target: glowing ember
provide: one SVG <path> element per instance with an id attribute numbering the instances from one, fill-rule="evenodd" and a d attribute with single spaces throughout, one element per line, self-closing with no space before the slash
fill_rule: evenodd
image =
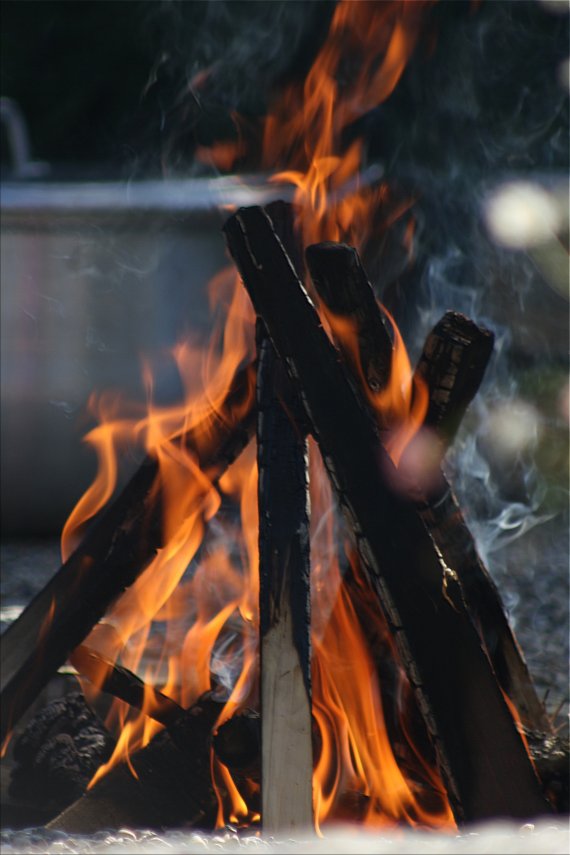
<path id="1" fill-rule="evenodd" d="M 165 643 L 143 677 L 186 707 L 214 685 L 227 693 L 219 725 L 239 708 L 256 702 L 258 613 L 257 474 L 254 449 L 250 447 L 214 487 L 212 473 L 202 471 L 183 441 L 184 434 L 213 419 L 238 369 L 254 358 L 254 315 L 244 290 L 232 271 L 223 271 L 209 286 L 219 322 L 207 349 L 186 341 L 172 353 L 186 392 L 182 404 L 163 408 L 152 402 L 152 377 L 148 370 L 149 408 L 141 414 L 105 393 L 90 402 L 100 424 L 85 438 L 98 453 L 99 475 L 71 514 L 61 538 L 64 558 L 71 552 L 86 523 L 109 501 L 117 485 L 119 452 L 140 445 L 157 460 L 163 509 L 164 545 L 152 563 L 94 631 L 86 643 L 110 658 L 140 671 L 159 630 Z M 361 186 L 359 177 L 364 153 L 362 139 L 343 144 L 345 128 L 391 95 L 420 36 L 426 3 L 401 1 L 376 4 L 343 2 L 337 6 L 327 38 L 303 84 L 293 84 L 282 93 L 264 121 L 262 167 L 274 173 L 274 180 L 294 184 L 299 228 L 304 244 L 325 240 L 345 240 L 359 247 L 410 208 L 411 200 L 394 207 L 387 186 Z M 311 443 L 312 561 L 314 714 L 321 738 L 313 781 L 316 826 L 339 815 L 341 799 L 349 790 L 361 794 L 366 804 L 359 812 L 364 822 L 377 825 L 400 821 L 438 826 L 454 824 L 444 790 L 435 771 L 422 761 L 420 784 L 409 779 L 394 755 L 384 719 L 381 688 L 361 623 L 338 568 L 333 499 L 316 445 Z M 426 391 L 413 385 L 410 362 L 396 324 L 392 375 L 387 388 L 368 394 L 383 426 L 389 425 L 386 446 L 396 464 L 422 424 L 426 405 Z M 151 738 L 161 726 L 117 700 L 108 720 L 121 731 L 116 751 L 94 780 Z M 218 824 L 255 820 L 226 767 L 213 758 L 212 777 L 217 790 L 230 794 L 220 805 Z M 243 151 L 244 142 L 214 145 L 206 155 L 226 170 Z M 204 541 L 208 522 L 214 535 L 195 563 L 191 579 L 184 575 Z M 329 317 L 328 328 L 345 340 L 355 333 Z M 413 224 L 411 220 L 403 235 L 408 258 L 413 255 Z M 239 507 L 239 526 L 222 508 Z M 181 642 L 176 632 L 183 618 L 188 628 Z M 378 632 L 387 635 L 381 616 L 375 615 Z"/>

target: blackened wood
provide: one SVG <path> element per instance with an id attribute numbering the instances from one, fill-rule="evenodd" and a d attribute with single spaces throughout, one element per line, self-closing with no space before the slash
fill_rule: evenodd
<path id="1" fill-rule="evenodd" d="M 429 397 L 424 426 L 433 432 L 430 447 L 432 482 L 424 491 L 419 487 L 420 499 L 418 505 L 423 519 L 449 567 L 453 568 L 459 577 L 468 608 L 485 644 L 501 686 L 515 705 L 525 725 L 535 730 L 550 730 L 550 725 L 543 706 L 539 701 L 522 654 L 510 626 L 498 591 L 479 555 L 456 498 L 439 465 L 455 436 L 466 410 L 480 386 L 493 350 L 493 333 L 459 313 L 450 311 L 445 314 L 428 335 L 414 375 L 427 385 Z M 356 250 L 344 245 L 325 243 L 307 247 L 307 261 L 315 287 L 330 312 L 354 320 L 364 377 L 369 380 L 370 370 L 367 366 L 380 366 L 375 375 L 380 390 L 388 383 L 391 345 L 382 311 L 376 301 Z M 353 351 L 339 338 L 338 344 L 347 363 L 354 369 Z"/>
<path id="2" fill-rule="evenodd" d="M 514 704 L 524 725 L 532 730 L 550 732 L 551 724 L 536 692 L 522 653 L 510 625 L 498 590 L 478 551 L 457 499 L 444 474 L 440 473 L 418 505 L 421 516 L 449 566 L 456 570 L 460 578 L 468 608 L 484 642 L 500 684 Z M 442 457 L 453 439 L 468 405 L 479 387 L 492 352 L 494 334 L 458 313 L 448 311 L 428 335 L 416 369 L 416 375 L 421 377 L 428 386 L 429 402 L 424 425 L 433 431 L 440 443 Z"/>
<path id="3" fill-rule="evenodd" d="M 76 550 L 2 637 L 1 680 L 1 735 L 2 741 L 41 689 L 122 592 L 133 583 L 153 559 L 162 544 L 162 500 L 160 488 L 157 484 L 158 465 L 155 459 L 148 457 L 121 493 L 90 527 Z M 225 400 L 218 411 L 207 418 L 200 429 L 188 433 L 184 438 L 187 447 L 194 450 L 201 468 L 213 480 L 219 477 L 247 443 L 254 429 L 255 419 L 253 403 L 256 367 L 251 365 L 237 374 Z"/>
<path id="4" fill-rule="evenodd" d="M 308 246 L 306 253 L 307 265 L 317 292 L 324 305 L 325 313 L 349 322 L 352 326 L 358 349 L 359 365 L 355 365 L 354 352 L 350 347 L 343 350 L 343 355 L 357 377 L 361 375 L 372 391 L 379 391 L 387 386 L 390 376 L 393 351 L 393 346 L 388 324 L 379 307 L 356 250 L 348 245 L 328 242 Z"/>
<path id="5" fill-rule="evenodd" d="M 211 783 L 210 754 L 213 727 L 224 705 L 206 694 L 166 730 L 161 731 L 146 747 L 133 754 L 131 761 L 136 777 L 124 762 L 111 770 L 78 800 L 52 821 L 47 827 L 71 833 L 93 833 L 104 828 L 116 829 L 126 827 L 159 829 L 187 825 L 213 829 L 217 810 L 217 800 Z"/>
<path id="6" fill-rule="evenodd" d="M 153 719 L 167 726 L 182 714 L 183 708 L 173 700 L 142 680 L 130 670 L 114 663 L 102 656 L 95 650 L 85 645 L 79 645 L 69 659 L 81 675 L 93 682 L 100 690 L 117 698 L 140 710 Z"/>
<path id="7" fill-rule="evenodd" d="M 14 746 L 9 795 L 21 808 L 27 810 L 27 824 L 44 824 L 53 818 L 82 795 L 98 767 L 107 760 L 112 752 L 115 742 L 102 723 L 89 707 L 81 693 L 74 692 L 62 698 L 52 701 L 33 717 L 16 741 Z"/>
<path id="8" fill-rule="evenodd" d="M 303 278 L 305 270 L 305 260 L 300 236 L 295 224 L 295 219 L 300 210 L 292 204 L 281 200 L 276 200 L 265 206 L 265 210 L 272 222 L 275 233 L 283 246 L 298 275 Z"/>
<path id="9" fill-rule="evenodd" d="M 432 786 L 429 771 L 437 768 L 437 758 L 415 695 L 404 672 L 398 649 L 394 645 L 389 627 L 363 572 L 359 555 L 351 554 L 349 566 L 344 568 L 342 583 L 357 617 L 377 676 L 379 690 L 382 700 L 383 716 L 389 743 L 400 768 L 408 778 L 422 785 L 415 797 L 421 800 L 419 794 Z M 405 719 L 405 729 L 401 726 Z"/>
<path id="10" fill-rule="evenodd" d="M 321 303 L 319 308 L 331 322 L 335 342 L 360 391 L 364 383 L 372 393 L 383 391 L 389 385 L 393 355 L 393 343 L 388 321 L 377 301 L 373 290 L 356 249 L 345 244 L 324 242 L 307 247 L 306 253 L 307 266 Z M 425 779 L 425 763 L 432 767 L 436 765 L 435 754 L 413 693 L 406 692 L 406 733 L 413 732 L 413 746 L 402 732 L 401 722 L 403 686 L 399 657 L 394 652 L 387 624 L 362 572 L 359 556 L 355 552 L 343 573 L 343 583 L 357 615 L 377 672 L 388 736 L 401 768 L 406 768 L 417 782 Z M 350 334 L 336 334 L 338 319 L 350 325 Z M 375 416 L 381 428 L 389 428 L 388 422 L 376 409 Z M 364 389 L 363 406 L 369 396 Z"/>
<path id="11" fill-rule="evenodd" d="M 424 380 L 429 390 L 429 404 L 424 423 L 435 431 L 442 444 L 442 457 L 453 440 L 468 407 L 480 386 L 493 350 L 494 334 L 460 313 L 448 311 L 436 325 L 427 337 L 415 374 Z"/>
<path id="12" fill-rule="evenodd" d="M 418 505 L 420 515 L 448 565 L 456 571 L 460 579 L 467 606 L 484 643 L 500 685 L 514 704 L 524 727 L 548 733 L 552 731 L 551 723 L 538 696 L 523 655 L 507 617 L 500 594 L 480 556 L 453 489 L 442 474 L 440 495 L 433 495 L 425 502 Z"/>
<path id="13" fill-rule="evenodd" d="M 303 398 L 330 477 L 354 533 L 368 579 L 385 612 L 434 745 L 450 800 L 458 820 L 475 820 L 503 815 L 526 817 L 549 811 L 523 744 L 463 602 L 457 576 L 444 562 L 410 501 L 394 486 L 398 480 L 397 472 L 380 444 L 376 426 L 363 408 L 346 377 L 335 350 L 321 326 L 315 310 L 274 232 L 269 218 L 261 208 L 240 209 L 225 225 L 226 239 L 258 314 L 263 317 L 274 345 L 293 379 L 301 384 Z"/>
<path id="14" fill-rule="evenodd" d="M 295 415 L 299 408 L 285 369 L 277 355 L 262 322 L 257 323 L 258 362 L 257 409 L 260 600 L 260 663 L 262 742 L 261 813 L 264 831 L 293 832 L 313 826 L 312 803 L 312 771 L 310 637 L 310 566 L 308 472 L 308 446 Z M 276 230 L 282 242 L 293 250 L 295 244 L 290 209 L 280 204 L 269 209 Z"/>
<path id="15" fill-rule="evenodd" d="M 248 708 L 241 711 L 225 722 L 213 736 L 213 749 L 216 759 L 227 767 L 235 784 L 247 805 L 249 815 L 261 815 L 261 719 L 258 711 Z"/>
<path id="16" fill-rule="evenodd" d="M 570 742 L 568 733 L 558 734 L 529 732 L 527 736 L 531 753 L 543 785 L 543 789 L 547 797 L 558 813 L 568 815 L 570 808 Z"/>
<path id="17" fill-rule="evenodd" d="M 255 710 L 247 709 L 236 714 L 222 725 L 214 736 L 213 745 L 215 753 L 219 760 L 233 770 L 250 771 L 255 779 L 260 780 L 261 736 L 261 721 L 259 713 Z"/>
<path id="18" fill-rule="evenodd" d="M 494 334 L 460 313 L 448 311 L 428 335 L 414 375 L 427 385 L 429 398 L 424 424 L 431 432 L 437 448 L 430 443 L 432 482 L 425 491 L 420 490 L 419 511 L 446 564 L 457 573 L 470 614 L 481 635 L 502 688 L 514 703 L 524 724 L 534 730 L 550 730 L 550 724 L 536 693 L 522 654 L 510 626 L 497 588 L 477 552 L 476 546 L 454 494 L 439 466 L 460 425 L 462 419 L 481 383 L 493 349 Z M 388 384 L 391 346 L 381 311 L 355 249 L 344 245 L 324 243 L 309 247 L 306 252 L 308 266 L 317 291 L 328 309 L 337 315 L 354 320 L 365 379 L 370 375 L 369 365 L 385 367 L 384 373 L 376 371 L 380 390 Z M 347 363 L 354 369 L 352 351 L 338 338 L 338 344 Z"/>

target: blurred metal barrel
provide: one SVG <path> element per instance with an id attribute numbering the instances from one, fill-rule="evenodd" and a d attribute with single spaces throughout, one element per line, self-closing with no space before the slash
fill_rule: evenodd
<path id="1" fill-rule="evenodd" d="M 91 391 L 117 388 L 133 399 L 143 398 L 140 355 L 157 358 L 189 330 L 207 330 L 209 319 L 206 287 L 210 278 L 227 262 L 219 230 L 225 215 L 222 205 L 262 204 L 278 192 L 260 183 L 221 179 L 205 179 L 79 184 L 21 182 L 3 183 L 1 189 L 1 476 L 3 533 L 30 536 L 56 533 L 95 472 L 94 454 L 80 442 L 86 428 L 85 405 Z M 175 394 L 166 376 L 158 395 Z"/>

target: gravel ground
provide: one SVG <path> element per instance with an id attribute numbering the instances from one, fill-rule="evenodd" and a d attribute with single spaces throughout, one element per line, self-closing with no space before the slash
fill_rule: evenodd
<path id="1" fill-rule="evenodd" d="M 488 853 L 507 855 L 529 855 L 535 853 L 554 855 L 567 855 L 570 843 L 567 822 L 558 821 L 543 821 L 522 826 L 505 822 L 474 826 L 463 831 L 461 835 L 419 832 L 399 829 L 370 832 L 348 828 L 328 831 L 324 839 L 317 839 L 311 834 L 298 833 L 295 839 L 242 836 L 229 832 L 208 835 L 182 831 L 159 834 L 149 831 L 121 829 L 117 832 L 103 832 L 87 837 L 66 835 L 61 832 L 47 832 L 39 830 L 4 833 L 0 839 L 3 855 L 14 855 L 24 853 L 41 853 L 45 855 L 60 853 L 100 853 L 106 855 L 113 853 L 177 853 L 184 855 L 213 852 L 220 853 L 239 853 L 250 852 L 280 855 L 347 855 L 351 853 L 366 855 L 407 855 L 411 853 L 473 855 Z"/>

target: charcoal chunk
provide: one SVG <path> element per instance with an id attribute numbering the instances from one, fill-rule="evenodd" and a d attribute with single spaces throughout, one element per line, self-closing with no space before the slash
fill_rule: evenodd
<path id="1" fill-rule="evenodd" d="M 47 705 L 30 722 L 13 747 L 15 764 L 12 770 L 9 793 L 12 798 L 27 803 L 51 817 L 56 815 L 84 793 L 89 782 L 99 766 L 110 757 L 115 742 L 102 723 L 88 706 L 82 694 L 72 693 Z"/>

